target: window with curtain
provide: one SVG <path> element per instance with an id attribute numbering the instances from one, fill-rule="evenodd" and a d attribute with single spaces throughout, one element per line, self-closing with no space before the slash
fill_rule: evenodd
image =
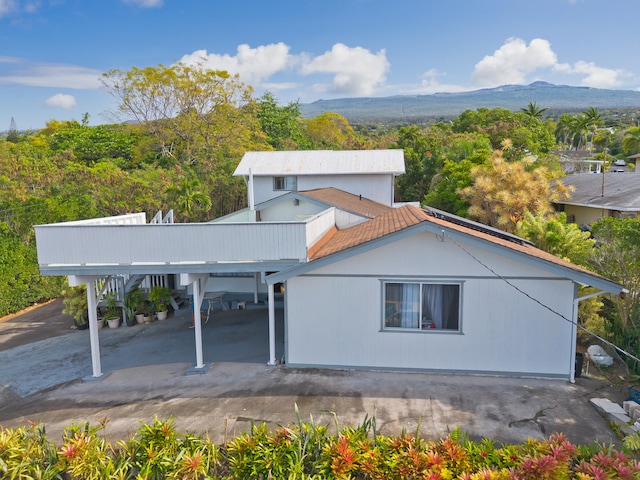
<path id="1" fill-rule="evenodd" d="M 297 176 L 275 176 L 274 179 L 274 190 L 278 190 L 295 191 L 297 190 Z"/>
<path id="2" fill-rule="evenodd" d="M 409 329 L 425 331 L 460 331 L 460 284 L 397 282 L 385 282 L 384 287 L 384 327 L 388 329 Z"/>

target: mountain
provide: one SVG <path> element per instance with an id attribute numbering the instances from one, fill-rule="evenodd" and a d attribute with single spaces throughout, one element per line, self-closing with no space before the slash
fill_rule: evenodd
<path id="1" fill-rule="evenodd" d="M 458 93 L 438 93 L 430 95 L 406 95 L 386 97 L 350 98 L 327 100 L 320 100 L 307 104 L 300 104 L 301 117 L 312 118 L 329 111 L 340 114 L 352 122 L 359 122 L 427 118 L 454 117 L 466 110 L 474 110 L 481 107 L 493 108 L 499 107 L 515 111 L 527 106 L 529 102 L 535 102 L 539 108 L 546 108 L 550 110 L 581 111 L 593 106 L 599 109 L 621 109 L 640 108 L 640 92 L 628 90 L 613 90 L 550 84 L 546 82 L 539 81 L 526 85 L 506 85 L 498 87 Z"/>

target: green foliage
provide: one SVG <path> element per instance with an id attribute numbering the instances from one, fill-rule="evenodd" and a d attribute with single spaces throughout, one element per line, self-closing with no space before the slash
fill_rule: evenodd
<path id="1" fill-rule="evenodd" d="M 62 313 L 67 314 L 72 316 L 77 325 L 85 325 L 88 320 L 88 302 L 86 289 L 86 285 L 79 285 L 81 286 L 71 287 L 65 296 L 64 301 L 63 299 L 64 307 Z"/>
<path id="2" fill-rule="evenodd" d="M 591 267 L 598 273 L 623 285 L 629 291 L 623 296 L 612 296 L 607 299 L 613 307 L 608 326 L 612 339 L 617 346 L 637 356 L 640 354 L 640 220 L 632 218 L 623 218 L 605 217 L 592 224 L 592 233 L 597 242 L 591 260 Z M 636 373 L 640 372 L 640 365 L 634 362 L 628 365 Z"/>
<path id="3" fill-rule="evenodd" d="M 270 92 L 266 92 L 258 102 L 258 111 L 257 116 L 260 121 L 262 131 L 265 133 L 267 141 L 275 150 L 291 150 L 304 149 L 309 146 L 309 141 L 302 127 L 300 120 L 300 111 L 299 102 L 291 102 L 284 106 L 279 106 L 275 98 Z"/>
<path id="4" fill-rule="evenodd" d="M 13 478 L 172 479 L 288 478 L 293 479 L 346 479 L 351 478 L 397 480 L 412 478 L 451 479 L 515 479 L 584 480 L 588 478 L 637 478 L 640 473 L 640 464 L 624 452 L 599 444 L 576 446 L 558 432 L 542 440 L 529 439 L 521 444 L 500 444 L 488 438 L 475 443 L 457 428 L 440 440 L 430 440 L 420 437 L 419 427 L 413 435 L 403 431 L 400 435 L 384 436 L 375 432 L 375 418 L 366 417 L 360 426 L 340 428 L 333 434 L 312 422 L 301 422 L 298 416 L 297 424 L 269 430 L 265 424 L 252 425 L 251 431 L 240 435 L 220 449 L 206 437 L 177 433 L 172 417 L 167 421 L 156 418 L 150 425 L 143 422 L 129 440 L 112 445 L 106 439 L 107 419 L 99 420 L 99 425 L 81 423 L 65 428 L 62 447 L 58 450 L 47 440 L 43 424 L 36 424 L 16 429 L 0 429 L 0 471 L 4 478 Z M 634 435 L 624 438 L 627 452 L 638 452 L 638 438 Z"/>
<path id="5" fill-rule="evenodd" d="M 148 299 L 151 303 L 156 313 L 157 312 L 166 311 L 170 301 L 171 295 L 169 288 L 158 285 L 154 285 L 151 289 L 148 296 Z"/>
<path id="6" fill-rule="evenodd" d="M 466 159 L 456 163 L 455 161 L 446 160 L 442 172 L 436 175 L 433 180 L 431 189 L 424 197 L 424 204 L 436 208 L 452 213 L 459 216 L 466 217 L 469 203 L 460 196 L 458 192 L 472 184 L 471 169 L 475 166 L 471 161 Z"/>

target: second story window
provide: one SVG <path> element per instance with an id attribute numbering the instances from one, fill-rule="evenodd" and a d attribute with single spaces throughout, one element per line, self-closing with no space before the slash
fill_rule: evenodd
<path id="1" fill-rule="evenodd" d="M 274 178 L 274 190 L 297 191 L 297 176 L 278 176 Z"/>

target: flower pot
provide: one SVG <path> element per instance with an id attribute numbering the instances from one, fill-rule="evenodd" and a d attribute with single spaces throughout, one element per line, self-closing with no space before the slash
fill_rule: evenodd
<path id="1" fill-rule="evenodd" d="M 150 315 L 146 315 L 143 317 L 143 321 L 145 324 L 149 324 L 152 323 L 153 319 L 154 318 Z"/>
<path id="2" fill-rule="evenodd" d="M 168 315 L 168 313 L 166 310 L 161 312 L 156 312 L 156 316 L 158 320 L 166 320 Z"/>
<path id="3" fill-rule="evenodd" d="M 99 318 L 97 321 L 97 326 L 98 330 L 102 329 L 104 326 L 104 320 L 103 318 Z"/>
<path id="4" fill-rule="evenodd" d="M 136 314 L 135 317 L 137 323 L 140 324 L 144 323 L 144 314 Z"/>
<path id="5" fill-rule="evenodd" d="M 107 322 L 109 326 L 109 328 L 118 328 L 120 325 L 120 317 L 113 317 L 107 319 Z"/>

